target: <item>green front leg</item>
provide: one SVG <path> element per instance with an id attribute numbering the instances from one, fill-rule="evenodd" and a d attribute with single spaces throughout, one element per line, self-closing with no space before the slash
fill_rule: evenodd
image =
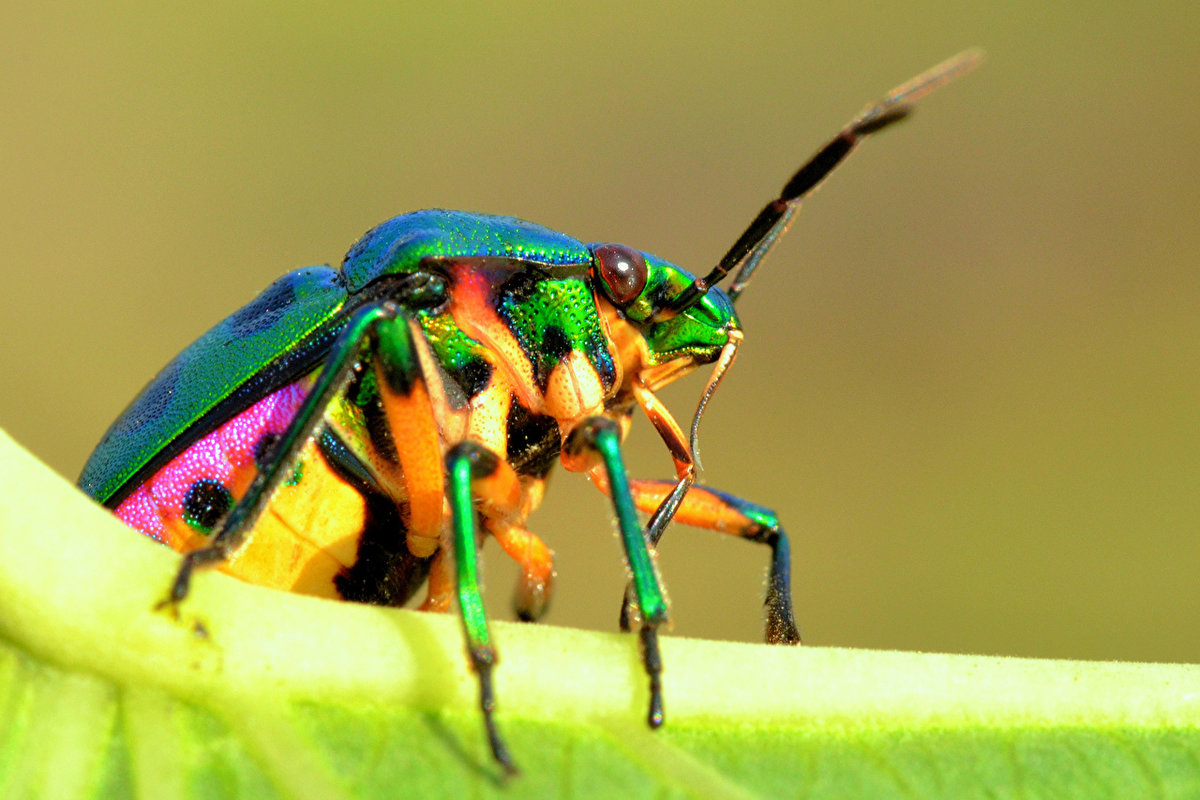
<path id="1" fill-rule="evenodd" d="M 623 545 L 632 575 L 632 583 L 641 619 L 640 635 L 643 665 L 650 680 L 650 698 L 648 723 L 653 729 L 662 726 L 664 719 L 662 688 L 662 663 L 657 634 L 658 627 L 670 621 L 666 596 L 646 534 L 637 517 L 637 510 L 620 450 L 620 430 L 616 423 L 604 416 L 587 419 L 573 431 L 565 447 L 574 454 L 589 449 L 599 456 L 606 472 Z"/>
<path id="2" fill-rule="evenodd" d="M 351 316 L 333 344 L 319 376 L 294 418 L 275 446 L 269 463 L 262 467 L 247 490 L 222 521 L 210 545 L 185 555 L 173 583 L 168 597 L 157 606 L 174 611 L 187 595 L 193 570 L 223 562 L 241 546 L 279 487 L 291 474 L 302 450 L 323 422 L 326 409 L 344 389 L 356 364 L 367 358 L 376 345 L 376 333 L 380 324 L 394 320 L 403 312 L 393 303 L 385 301 L 363 307 Z"/>
<path id="3" fill-rule="evenodd" d="M 482 448 L 472 442 L 464 442 L 452 448 L 446 457 L 448 480 L 447 492 L 451 507 L 453 552 L 456 565 L 456 591 L 469 657 L 479 679 L 480 689 L 480 702 L 489 743 L 495 760 L 510 774 L 516 774 L 517 770 L 495 724 L 495 701 L 492 672 L 497 662 L 497 655 L 491 639 L 481 594 L 478 573 L 478 552 L 476 514 L 473 503 L 472 480 L 488 476 L 495 465 L 495 459 L 481 458 Z"/>

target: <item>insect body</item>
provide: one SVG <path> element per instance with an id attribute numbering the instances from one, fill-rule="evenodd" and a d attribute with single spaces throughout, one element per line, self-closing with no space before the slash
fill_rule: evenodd
<path id="1" fill-rule="evenodd" d="M 84 468 L 79 485 L 134 528 L 186 554 L 166 604 L 175 606 L 185 598 L 193 569 L 210 564 L 250 582 L 319 596 L 401 605 L 426 585 L 423 610 L 459 609 L 493 755 L 509 770 L 513 765 L 495 724 L 491 675 L 496 659 L 477 583 L 477 553 L 482 537 L 491 536 L 523 569 L 516 608 L 521 619 L 537 620 L 546 610 L 554 578 L 552 552 L 526 527 L 554 463 L 588 474 L 610 496 L 632 577 L 621 624 L 639 626 L 643 660 L 651 684 L 650 725 L 663 720 L 657 628 L 668 622 L 668 607 L 652 550 L 672 518 L 767 544 L 771 550 L 766 639 L 777 644 L 799 642 L 791 606 L 787 537 L 772 511 L 694 483 L 695 436 L 702 412 L 744 338 L 733 302 L 802 199 L 867 135 L 906 115 L 907 102 L 972 66 L 978 58 L 969 52 L 925 74 L 861 115 L 795 175 L 710 273 L 701 279 L 646 252 L 615 244 L 588 244 L 518 219 L 450 211 L 422 211 L 396 217 L 368 232 L 348 253 L 340 269 L 312 267 L 287 274 L 172 360 L 111 427 Z M 638 408 L 646 414 L 676 462 L 672 480 L 630 479 L 621 457 L 621 442 Z M 687 434 L 655 397 L 656 389 L 707 363 L 715 365 Z M 728 294 L 713 285 L 734 269 L 739 271 Z M 637 512 L 651 514 L 644 529 Z"/>

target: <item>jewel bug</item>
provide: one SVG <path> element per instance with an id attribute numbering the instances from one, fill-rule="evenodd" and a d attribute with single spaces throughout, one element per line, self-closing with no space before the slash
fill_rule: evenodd
<path id="1" fill-rule="evenodd" d="M 478 586 L 478 547 L 490 535 L 522 569 L 517 616 L 533 622 L 545 612 L 554 579 L 552 552 L 525 526 L 555 462 L 590 476 L 611 500 L 631 577 L 622 608 L 621 628 L 639 628 L 642 659 L 650 684 L 649 725 L 664 721 L 658 631 L 670 619 L 653 551 L 671 520 L 740 536 L 770 547 L 765 639 L 771 643 L 799 643 L 791 602 L 788 537 L 773 511 L 694 482 L 696 441 L 703 410 L 733 361 L 744 334 L 733 305 L 806 196 L 866 137 L 906 117 L 914 100 L 976 65 L 980 56 L 970 50 L 914 78 L 859 115 L 792 176 L 711 271 L 701 278 L 646 252 L 611 243 L 587 243 L 515 218 L 442 210 L 412 212 L 381 223 L 351 247 L 340 268 L 310 267 L 289 273 L 188 347 L 160 372 L 109 429 L 82 470 L 79 486 L 137 530 L 185 554 L 165 605 L 174 608 L 185 599 L 193 570 L 210 565 L 249 582 L 318 596 L 390 605 L 402 604 L 427 585 L 422 610 L 459 610 L 492 754 L 507 771 L 516 769 L 495 724 L 492 672 L 497 660 Z M 673 458 L 677 474 L 670 480 L 631 479 L 622 460 L 621 443 L 638 408 L 646 414 Z M 714 366 L 686 433 L 656 398 L 655 390 L 706 364 Z M 715 285 L 735 272 L 728 291 Z"/>

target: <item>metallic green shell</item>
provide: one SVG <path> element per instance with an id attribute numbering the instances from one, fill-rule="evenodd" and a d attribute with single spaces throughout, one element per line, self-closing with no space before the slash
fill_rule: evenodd
<path id="1" fill-rule="evenodd" d="M 380 276 L 415 271 L 425 256 L 497 256 L 577 269 L 590 263 L 591 254 L 581 242 L 543 227 L 517 219 L 452 211 L 426 210 L 396 217 L 369 231 L 348 253 L 340 271 L 327 267 L 312 267 L 294 271 L 277 280 L 252 302 L 215 326 L 166 365 L 107 431 L 85 465 L 78 482 L 81 488 L 96 500 L 114 507 L 128 492 L 182 450 L 249 405 L 320 364 L 344 319 L 343 312 L 356 293 Z"/>
<path id="2" fill-rule="evenodd" d="M 207 332 L 165 366 L 107 431 L 83 469 L 78 485 L 94 499 L 110 505 L 120 500 L 118 493 L 148 476 L 161 463 L 260 398 L 312 368 L 321 356 L 319 340 L 332 338 L 326 332 L 338 322 L 338 314 L 348 297 L 337 271 L 328 267 L 309 267 L 282 276 L 251 302 Z M 262 375 L 261 391 L 244 391 L 256 376 Z M 224 404 L 223 412 L 207 426 L 199 424 Z"/>
<path id="3" fill-rule="evenodd" d="M 84 467 L 78 485 L 94 499 L 113 507 L 170 459 L 250 405 L 320 365 L 360 294 L 377 279 L 418 271 L 424 259 L 491 258 L 511 261 L 516 279 L 497 286 L 492 301 L 529 356 L 539 381 L 544 380 L 556 359 L 573 349 L 586 353 L 607 387 L 616 376 L 593 302 L 587 272 L 592 262 L 591 246 L 547 228 L 518 219 L 454 211 L 426 210 L 396 217 L 367 232 L 349 251 L 340 270 L 324 267 L 305 268 L 281 277 L 253 301 L 210 330 L 171 361 L 111 426 Z M 712 290 L 704 302 L 664 323 L 644 323 L 650 348 L 665 359 L 691 353 L 711 358 L 723 343 L 726 323 L 737 324 L 729 302 L 719 290 Z M 444 311 L 423 310 L 418 314 L 442 365 L 469 389 L 474 352 L 469 341 Z M 647 254 L 653 290 L 676 291 L 694 278 L 681 269 Z"/>
<path id="4" fill-rule="evenodd" d="M 377 226 L 362 237 L 348 253 L 342 267 L 348 292 L 356 292 L 375 279 L 387 274 L 397 274 L 416 270 L 422 259 L 428 257 L 488 257 L 505 258 L 550 266 L 582 266 L 591 264 L 591 253 L 582 242 L 539 225 L 514 218 L 445 210 L 424 210 L 396 217 Z"/>

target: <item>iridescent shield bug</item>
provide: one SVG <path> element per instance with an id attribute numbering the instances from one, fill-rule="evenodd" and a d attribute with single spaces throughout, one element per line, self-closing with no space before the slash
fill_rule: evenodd
<path id="1" fill-rule="evenodd" d="M 83 469 L 79 486 L 141 532 L 185 554 L 166 604 L 173 608 L 185 599 L 194 568 L 213 565 L 246 581 L 318 596 L 390 605 L 402 604 L 427 584 L 422 610 L 460 610 L 492 753 L 510 771 L 514 765 L 495 725 L 492 675 L 496 657 L 478 586 L 477 555 L 482 536 L 492 536 L 523 570 L 517 605 L 520 618 L 536 621 L 545 611 L 554 575 L 552 552 L 525 526 L 555 462 L 589 475 L 611 499 L 632 578 L 622 615 L 623 627 L 637 626 L 651 690 L 649 724 L 663 723 L 659 629 L 670 617 L 653 550 L 671 519 L 735 535 L 770 547 L 765 639 L 771 643 L 799 643 L 791 602 L 788 539 L 773 511 L 694 483 L 697 428 L 706 404 L 733 361 L 744 335 L 733 305 L 803 200 L 866 137 L 905 117 L 915 99 L 975 66 L 980 55 L 968 51 L 915 78 L 851 121 L 785 184 L 712 270 L 700 278 L 649 253 L 614 243 L 589 244 L 519 219 L 445 210 L 418 211 L 383 222 L 353 246 L 339 269 L 312 266 L 285 275 L 170 361 L 110 428 Z M 620 447 L 636 408 L 646 414 L 674 459 L 677 474 L 670 480 L 630 479 Z M 654 394 L 657 389 L 707 363 L 714 365 L 686 434 Z M 716 287 L 730 272 L 736 273 L 728 291 Z"/>

